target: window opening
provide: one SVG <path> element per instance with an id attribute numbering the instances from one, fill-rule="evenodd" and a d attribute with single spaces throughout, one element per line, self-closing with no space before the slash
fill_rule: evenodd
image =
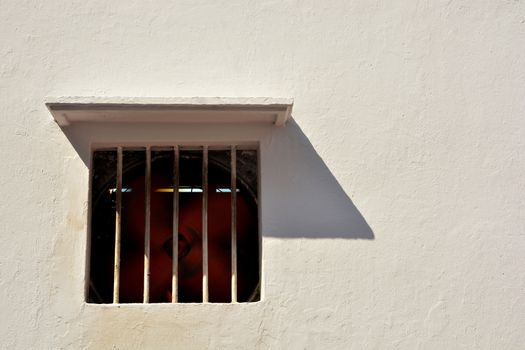
<path id="1" fill-rule="evenodd" d="M 253 148 L 231 146 L 223 147 L 209 147 L 205 145 L 200 147 L 117 147 L 94 150 L 92 155 L 91 240 L 88 303 L 227 302 L 252 302 L 260 299 L 260 269 L 258 219 L 258 151 Z"/>

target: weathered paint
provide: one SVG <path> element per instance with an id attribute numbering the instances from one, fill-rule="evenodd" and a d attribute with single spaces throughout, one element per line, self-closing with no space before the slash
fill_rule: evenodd
<path id="1" fill-rule="evenodd" d="M 3 253 L 0 257 L 0 347 L 8 349 L 110 348 L 279 349 L 520 349 L 525 343 L 525 200 L 525 121 L 525 3 L 521 1 L 269 1 L 52 1 L 38 2 L 3 0 L 0 13 L 0 90 L 1 182 L 0 229 Z M 87 136 L 96 128 L 61 130 L 43 104 L 48 96 L 116 96 L 149 97 L 219 96 L 247 97 L 294 97 L 294 120 L 284 128 L 229 128 L 225 126 L 201 126 L 198 131 L 125 127 L 98 129 L 99 138 L 131 133 L 142 140 L 180 138 L 259 140 L 261 144 L 261 208 L 263 239 L 263 301 L 249 305 L 154 305 L 99 306 L 83 304 L 88 200 Z"/>

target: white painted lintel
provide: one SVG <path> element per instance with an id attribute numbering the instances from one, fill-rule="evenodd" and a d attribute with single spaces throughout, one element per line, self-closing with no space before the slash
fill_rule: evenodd
<path id="1" fill-rule="evenodd" d="M 288 98 L 251 97 L 246 98 L 204 97 L 174 98 L 105 97 L 58 97 L 46 99 L 46 105 L 57 123 L 62 127 L 76 123 L 95 122 L 137 123 L 205 123 L 209 124 L 218 123 L 271 123 L 279 127 L 284 126 L 290 117 L 294 99 Z"/>

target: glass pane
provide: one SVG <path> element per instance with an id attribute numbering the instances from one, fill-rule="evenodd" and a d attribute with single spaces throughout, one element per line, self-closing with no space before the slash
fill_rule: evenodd
<path id="1" fill-rule="evenodd" d="M 237 194 L 237 234 L 238 302 L 256 301 L 260 300 L 260 286 L 259 247 L 258 204 L 258 162 L 257 151 L 253 150 L 237 150 L 237 187 L 239 191 Z"/>
<path id="2" fill-rule="evenodd" d="M 173 185 L 174 153 L 173 149 L 154 149 L 152 151 L 152 178 L 151 201 L 151 230 L 150 253 L 150 302 L 154 303 L 159 302 L 171 302 L 172 257 L 173 202 Z"/>
<path id="3" fill-rule="evenodd" d="M 202 151 L 181 150 L 180 155 L 180 178 L 179 201 L 180 205 L 179 218 L 179 269 L 178 273 L 179 289 L 179 302 L 202 302 L 202 260 L 203 262 L 202 248 Z"/>
<path id="4" fill-rule="evenodd" d="M 142 303 L 143 299 L 144 248 L 145 214 L 145 168 L 146 154 L 145 149 L 124 149 L 123 154 L 122 222 L 120 284 L 120 303 Z"/>
<path id="5" fill-rule="evenodd" d="M 92 200 L 90 250 L 90 268 L 88 302 L 95 303 L 111 303 L 113 292 L 114 249 L 115 237 L 115 201 L 117 158 L 117 153 L 115 149 L 95 151 L 93 154 L 92 165 Z"/>
<path id="6" fill-rule="evenodd" d="M 209 302 L 231 302 L 231 182 L 230 159 L 230 151 L 212 151 L 209 151 L 209 163 L 208 186 L 209 190 L 208 205 L 208 240 L 209 270 Z"/>

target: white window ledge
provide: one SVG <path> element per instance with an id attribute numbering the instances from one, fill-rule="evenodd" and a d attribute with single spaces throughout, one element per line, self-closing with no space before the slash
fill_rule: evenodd
<path id="1" fill-rule="evenodd" d="M 204 97 L 178 98 L 144 98 L 122 97 L 60 97 L 58 98 L 47 98 L 46 105 L 57 123 L 62 127 L 76 123 L 89 122 L 174 123 L 269 123 L 279 126 L 284 126 L 290 117 L 294 99 L 286 98 L 273 98 L 261 97 L 239 98 Z"/>

